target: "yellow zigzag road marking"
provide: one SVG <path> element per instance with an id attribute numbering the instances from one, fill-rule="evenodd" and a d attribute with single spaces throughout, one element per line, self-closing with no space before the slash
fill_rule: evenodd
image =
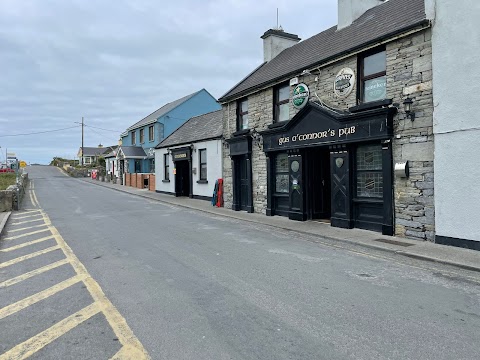
<path id="1" fill-rule="evenodd" d="M 21 231 L 26 230 L 28 230 L 41 227 L 46 226 L 48 225 L 46 224 L 39 224 L 41 225 L 36 225 L 28 227 L 16 229 L 10 230 L 8 230 L 8 233 L 12 233 Z"/>
<path id="2" fill-rule="evenodd" d="M 0 288 L 10 286 L 40 274 L 69 263 L 68 259 L 64 259 L 62 260 L 61 260 L 51 264 L 23 274 L 13 278 L 0 283 Z"/>
<path id="3" fill-rule="evenodd" d="M 16 250 L 27 246 L 42 242 L 50 239 L 54 239 L 53 235 L 45 237 L 39 239 L 24 243 L 6 248 L 0 250 L 0 252 L 8 252 Z"/>
<path id="4" fill-rule="evenodd" d="M 40 218 L 38 219 L 30 220 L 18 222 L 13 223 L 10 225 L 19 225 L 35 222 L 43 220 Z M 15 219 L 16 220 L 19 218 Z"/>
<path id="5" fill-rule="evenodd" d="M 120 342 L 125 348 L 122 356 L 126 359 L 130 359 L 141 360 L 150 358 L 143 346 L 130 329 L 126 321 L 102 291 L 98 283 L 91 277 L 83 264 L 79 260 L 67 244 L 54 226 L 48 227 L 52 233 L 78 275 L 82 275 L 85 277 L 84 282 L 87 288 L 94 300 L 99 306 Z M 46 223 L 51 223 L 46 213 L 42 211 Z"/>
<path id="6" fill-rule="evenodd" d="M 77 275 L 60 283 L 59 283 L 51 287 L 40 292 L 30 296 L 15 303 L 0 309 L 0 320 L 21 310 L 25 308 L 49 297 L 85 279 L 85 276 Z"/>
<path id="7" fill-rule="evenodd" d="M 2 240 L 12 240 L 20 238 L 27 236 L 32 235 L 39 233 L 44 232 L 49 230 L 49 228 L 47 228 L 45 229 L 36 231 L 15 236 L 5 238 Z"/>
<path id="8" fill-rule="evenodd" d="M 57 323 L 51 327 L 22 343 L 16 346 L 7 352 L 0 356 L 0 360 L 25 359 L 31 356 L 64 334 L 100 312 L 100 309 L 96 303 L 94 303 L 75 313 Z"/>
<path id="9" fill-rule="evenodd" d="M 52 247 L 42 250 L 29 254 L 10 260 L 3 263 L 0 263 L 0 269 L 4 268 L 17 263 L 23 261 L 33 258 L 37 256 L 45 254 L 52 251 L 60 249 L 60 246 L 57 245 Z"/>

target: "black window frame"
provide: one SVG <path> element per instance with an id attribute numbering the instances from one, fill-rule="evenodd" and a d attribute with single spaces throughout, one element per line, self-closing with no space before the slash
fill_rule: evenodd
<path id="1" fill-rule="evenodd" d="M 358 105 L 370 102 L 365 102 L 364 95 L 364 85 L 365 81 L 371 80 L 379 77 L 386 76 L 386 60 L 385 63 L 385 70 L 381 72 L 374 73 L 364 77 L 364 61 L 367 57 L 383 52 L 385 53 L 385 59 L 386 57 L 386 46 L 381 46 L 370 50 L 359 55 L 358 59 L 357 70 L 358 77 L 357 96 L 357 105 Z"/>
<path id="2" fill-rule="evenodd" d="M 136 131 L 132 131 L 131 136 L 131 145 L 136 145 Z"/>
<path id="3" fill-rule="evenodd" d="M 170 181 L 170 176 L 169 169 L 170 165 L 169 160 L 169 154 L 167 153 L 163 155 L 164 165 L 164 181 Z"/>
<path id="4" fill-rule="evenodd" d="M 154 129 L 154 125 L 150 125 L 148 129 L 149 129 L 149 142 L 153 142 L 155 139 Z"/>
<path id="5" fill-rule="evenodd" d="M 208 177 L 207 156 L 207 149 L 205 148 L 201 149 L 199 149 L 199 180 L 202 181 L 207 181 Z M 203 178 L 202 175 L 202 165 L 205 165 L 205 175 Z M 205 155 L 205 160 L 206 161 L 202 162 L 202 153 L 206 154 Z"/>
<path id="6" fill-rule="evenodd" d="M 143 144 L 145 142 L 144 129 L 145 128 L 143 128 L 139 130 L 139 134 L 140 144 Z"/>
<path id="7" fill-rule="evenodd" d="M 283 83 L 278 85 L 274 87 L 274 91 L 273 102 L 274 100 L 273 109 L 273 122 L 276 123 L 285 121 L 289 121 L 290 115 L 289 115 L 288 119 L 279 121 L 280 111 L 280 106 L 286 104 L 288 105 L 290 101 L 290 86 L 288 82 L 287 83 Z M 288 98 L 281 101 L 279 100 L 280 90 L 284 88 L 288 88 L 289 95 Z"/>
<path id="8" fill-rule="evenodd" d="M 249 129 L 248 107 L 248 98 L 244 98 L 237 101 L 237 131 L 248 129 Z M 247 105 L 247 111 L 242 112 L 242 105 L 245 101 Z M 247 125 L 244 129 L 243 125 L 245 114 L 247 117 Z"/>
<path id="9" fill-rule="evenodd" d="M 284 152 L 280 152 L 275 155 L 274 160 L 274 192 L 273 190 L 274 195 L 288 195 L 289 193 L 289 184 L 287 187 L 287 191 L 277 191 L 277 179 L 278 175 L 281 175 L 289 177 L 288 157 L 288 153 Z M 287 164 L 287 168 L 280 172 L 277 166 L 278 164 L 278 158 L 281 156 L 286 156 Z"/>
<path id="10" fill-rule="evenodd" d="M 359 145 L 355 147 L 354 162 L 355 175 L 354 178 L 354 190 L 355 198 L 365 200 L 363 199 L 378 200 L 383 200 L 383 192 L 376 195 L 371 196 L 367 196 L 359 194 L 358 190 L 359 180 L 360 175 L 368 173 L 380 175 L 382 183 L 382 190 L 385 185 L 385 181 L 383 171 L 383 167 L 382 148 L 381 144 L 374 142 L 364 143 Z M 373 146 L 378 147 L 376 151 L 380 150 L 379 154 L 380 156 L 380 169 L 359 169 L 358 158 L 358 152 L 361 147 Z"/>

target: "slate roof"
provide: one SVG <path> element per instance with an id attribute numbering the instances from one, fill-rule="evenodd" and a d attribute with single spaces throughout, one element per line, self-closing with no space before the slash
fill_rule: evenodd
<path id="1" fill-rule="evenodd" d="M 83 156 L 99 156 L 105 153 L 108 149 L 104 147 L 83 147 Z M 82 148 L 79 149 L 82 150 Z"/>
<path id="2" fill-rule="evenodd" d="M 149 115 L 128 128 L 127 131 L 139 128 L 148 124 L 153 123 L 160 117 L 166 114 L 178 106 L 194 96 L 198 93 L 203 90 L 203 89 L 186 96 L 166 104 L 154 112 Z"/>
<path id="3" fill-rule="evenodd" d="M 221 138 L 223 133 L 223 110 L 218 110 L 216 111 L 197 116 L 191 118 L 175 131 L 166 138 L 156 147 L 157 149 L 161 148 L 206 140 L 210 139 Z"/>
<path id="4" fill-rule="evenodd" d="M 427 22 L 425 13 L 424 0 L 390 0 L 367 11 L 349 26 L 337 31 L 337 26 L 332 27 L 283 51 L 269 62 L 263 64 L 220 98 L 218 102 L 225 102 L 245 95 L 252 90 L 284 79 L 288 76 L 297 75 L 304 69 L 310 69 L 346 54 L 373 44 L 380 40 L 390 38 L 396 34 L 406 31 Z"/>
<path id="5" fill-rule="evenodd" d="M 141 146 L 120 146 L 120 148 L 126 158 L 137 157 L 146 157 L 146 154 L 144 150 Z"/>

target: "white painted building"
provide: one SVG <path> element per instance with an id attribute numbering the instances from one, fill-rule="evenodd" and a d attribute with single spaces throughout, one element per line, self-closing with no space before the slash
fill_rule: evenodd
<path id="1" fill-rule="evenodd" d="M 480 229 L 478 222 L 480 211 L 480 168 L 479 164 L 480 154 L 480 114 L 475 110 L 480 92 L 480 72 L 478 71 L 480 54 L 480 27 L 477 20 L 480 15 L 480 2 L 471 0 L 464 1 L 452 0 L 426 0 L 426 10 L 432 21 L 432 57 L 433 79 L 435 161 L 434 162 L 436 242 L 480 250 Z"/>
<path id="2" fill-rule="evenodd" d="M 211 200 L 216 181 L 222 177 L 222 110 L 220 110 L 191 118 L 156 147 L 155 154 L 155 179 L 157 192 L 200 199 Z"/>

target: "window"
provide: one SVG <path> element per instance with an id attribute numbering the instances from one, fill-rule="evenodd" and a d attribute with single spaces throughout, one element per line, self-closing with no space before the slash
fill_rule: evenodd
<path id="1" fill-rule="evenodd" d="M 154 140 L 154 126 L 152 125 L 153 126 L 149 126 L 149 142 L 153 142 Z"/>
<path id="2" fill-rule="evenodd" d="M 149 168 L 150 166 L 150 173 L 155 173 L 155 161 L 154 159 L 150 159 Z"/>
<path id="3" fill-rule="evenodd" d="M 84 159 L 84 163 L 87 164 L 91 164 L 91 158 L 89 157 L 85 157 Z"/>
<path id="4" fill-rule="evenodd" d="M 206 149 L 200 149 L 199 152 L 199 160 L 200 176 L 200 180 L 207 180 L 207 158 Z"/>
<path id="5" fill-rule="evenodd" d="M 382 149 L 380 144 L 375 145 L 362 145 L 357 148 L 356 159 L 356 167 L 357 173 L 356 178 L 357 182 L 356 187 L 358 197 L 368 197 L 383 198 L 383 184 L 382 161 Z"/>
<path id="6" fill-rule="evenodd" d="M 141 161 L 139 160 L 135 160 L 134 163 L 134 172 L 137 173 L 141 173 Z"/>
<path id="7" fill-rule="evenodd" d="M 134 145 L 136 144 L 136 133 L 134 130 L 131 134 L 131 144 Z"/>
<path id="8" fill-rule="evenodd" d="M 281 153 L 276 156 L 275 161 L 275 193 L 289 193 L 289 176 L 288 155 L 285 153 Z"/>
<path id="9" fill-rule="evenodd" d="M 367 53 L 360 61 L 360 80 L 361 86 L 359 87 L 360 91 L 360 100 L 364 103 L 386 99 L 386 54 L 385 49 L 374 53 Z"/>
<path id="10" fill-rule="evenodd" d="M 274 89 L 274 122 L 278 122 L 285 121 L 289 120 L 289 96 L 290 88 L 288 84 L 284 84 Z"/>
<path id="11" fill-rule="evenodd" d="M 244 100 L 240 100 L 237 104 L 237 130 L 241 130 L 248 129 L 249 124 L 248 123 L 248 100 L 246 99 L 242 99 Z"/>
<path id="12" fill-rule="evenodd" d="M 140 129 L 140 143 L 143 144 L 144 142 L 144 129 Z"/>
<path id="13" fill-rule="evenodd" d="M 168 181 L 170 180 L 169 175 L 169 154 L 164 154 L 164 180 Z"/>

